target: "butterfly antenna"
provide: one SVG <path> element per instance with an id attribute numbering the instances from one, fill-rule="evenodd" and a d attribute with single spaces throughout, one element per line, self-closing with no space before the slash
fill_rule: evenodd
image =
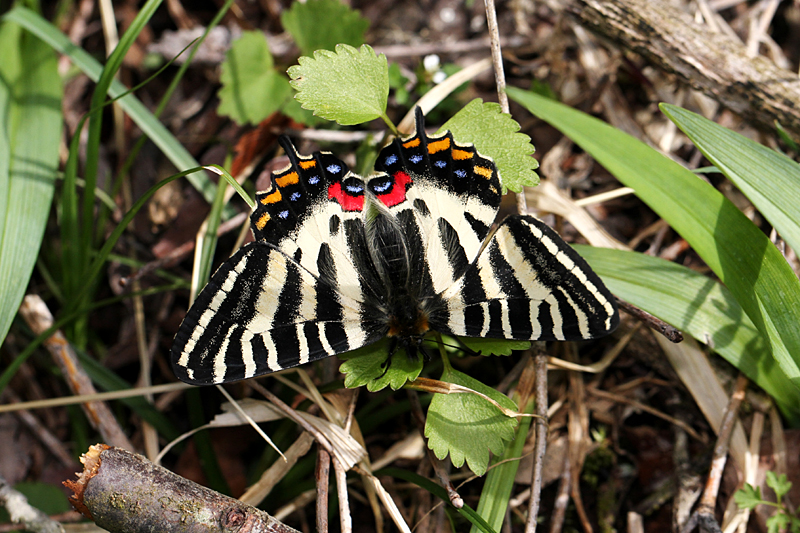
<path id="1" fill-rule="evenodd" d="M 476 356 L 482 355 L 481 351 L 475 351 L 470 348 L 465 344 L 461 343 L 456 344 L 452 344 L 437 340 L 438 339 L 428 338 L 430 339 L 423 339 L 434 344 L 459 350 L 463 351 L 469 355 Z"/>
<path id="2" fill-rule="evenodd" d="M 296 149 L 292 142 L 288 136 L 284 134 L 279 136 L 278 141 L 279 144 L 283 149 L 293 166 L 297 165 L 298 158 Z"/>

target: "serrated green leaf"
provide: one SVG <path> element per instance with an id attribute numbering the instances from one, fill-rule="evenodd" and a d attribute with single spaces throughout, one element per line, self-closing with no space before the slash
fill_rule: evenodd
<path id="1" fill-rule="evenodd" d="M 366 385 L 369 391 L 376 392 L 388 386 L 395 390 L 399 389 L 404 386 L 406 382 L 415 380 L 419 375 L 423 367 L 423 357 L 409 358 L 404 349 L 398 349 L 392 357 L 389 369 L 385 371 L 384 364 L 389 353 L 389 339 L 385 337 L 382 341 L 342 354 L 338 354 L 339 358 L 346 361 L 340 366 L 340 370 L 345 376 L 345 387 L 354 388 Z"/>
<path id="2" fill-rule="evenodd" d="M 257 124 L 281 107 L 292 93 L 287 79 L 273 68 L 274 62 L 264 35 L 261 31 L 247 31 L 233 43 L 222 65 L 221 81 L 222 85 L 218 94 L 220 101 L 218 112 L 231 118 L 239 124 Z"/>
<path id="3" fill-rule="evenodd" d="M 800 330 L 796 327 L 800 320 L 800 282 L 780 252 L 762 231 L 717 190 L 688 170 L 639 141 L 599 120 L 563 105 L 519 89 L 508 88 L 509 96 L 569 136 L 624 184 L 635 189 L 637 195 L 672 226 L 693 248 L 728 288 L 759 330 L 769 341 L 773 357 L 790 380 L 800 388 Z"/>
<path id="4" fill-rule="evenodd" d="M 776 475 L 774 471 L 768 470 L 766 474 L 766 483 L 776 494 L 778 500 L 782 499 L 790 490 L 792 486 L 792 482 L 788 481 L 786 474 Z"/>
<path id="5" fill-rule="evenodd" d="M 459 341 L 471 350 L 482 355 L 493 355 L 506 356 L 511 355 L 513 351 L 526 350 L 530 348 L 530 341 L 525 341 L 498 339 L 467 337 L 458 337 Z"/>
<path id="6" fill-rule="evenodd" d="M 660 108 L 690 139 L 707 158 L 727 177 L 732 181 L 795 250 L 800 250 L 800 199 L 800 165 L 787 157 L 692 112 L 672 105 L 662 104 Z"/>
<path id="7" fill-rule="evenodd" d="M 457 113 L 440 128 L 439 133 L 448 130 L 452 132 L 455 140 L 464 143 L 472 143 L 481 154 L 492 158 L 497 166 L 501 177 L 503 186 L 514 192 L 520 192 L 524 186 L 537 186 L 540 180 L 534 171 L 538 166 L 538 162 L 531 156 L 535 150 L 528 136 L 519 132 L 520 126 L 511 116 L 502 112 L 499 104 L 475 99 Z"/>
<path id="8" fill-rule="evenodd" d="M 425 434 L 430 448 L 439 459 L 444 459 L 449 454 L 453 465 L 460 468 L 466 462 L 470 470 L 479 476 L 485 473 L 489 463 L 490 453 L 501 454 L 507 442 L 514 438 L 514 430 L 517 425 L 516 419 L 505 416 L 496 407 L 479 396 L 467 393 L 457 394 L 436 394 L 429 407 L 425 429 Z M 516 405 L 508 397 L 472 378 L 447 366 L 440 380 L 464 386 L 488 396 L 503 406 L 511 410 L 517 410 Z"/>
<path id="9" fill-rule="evenodd" d="M 744 509 L 752 509 L 763 503 L 759 487 L 754 487 L 746 482 L 745 485 L 734 494 L 734 499 L 738 507 Z"/>
<path id="10" fill-rule="evenodd" d="M 297 65 L 290 67 L 288 71 L 291 81 L 291 86 L 299 92 L 295 97 L 305 109 L 312 110 L 316 116 L 335 121 L 342 125 L 356 125 L 382 117 L 386 120 L 385 114 L 389 92 L 388 73 L 388 63 L 384 54 L 376 56 L 374 50 L 366 44 L 357 49 L 347 45 L 337 45 L 335 51 L 319 50 L 314 52 L 313 57 L 300 57 Z"/>
<path id="11" fill-rule="evenodd" d="M 51 48 L 15 23 L 3 22 L 0 28 L 0 113 L 3 119 L 0 129 L 0 344 L 6 335 L 26 290 L 39 250 L 50 211 L 59 161 L 59 147 L 63 120 L 61 110 L 63 87 L 57 68 L 57 59 Z"/>
<path id="12" fill-rule="evenodd" d="M 800 391 L 783 373 L 770 356 L 769 345 L 727 288 L 718 282 L 681 265 L 639 253 L 580 245 L 573 245 L 577 252 L 583 256 L 612 292 L 617 296 L 658 317 L 706 344 L 741 371 L 773 397 L 780 410 L 793 425 L 800 423 Z"/>
<path id="13" fill-rule="evenodd" d="M 290 8 L 281 14 L 281 21 L 284 29 L 291 34 L 304 56 L 320 49 L 333 50 L 337 44 L 345 44 L 355 47 L 364 44 L 365 33 L 369 26 L 369 21 L 361 16 L 359 12 L 343 4 L 338 0 L 309 0 L 305 3 L 294 2 Z"/>

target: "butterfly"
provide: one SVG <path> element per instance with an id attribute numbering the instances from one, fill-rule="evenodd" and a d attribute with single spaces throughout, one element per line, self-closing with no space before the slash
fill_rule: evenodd
<path id="1" fill-rule="evenodd" d="M 491 230 L 500 205 L 502 186 L 496 165 L 470 144 L 457 142 L 449 131 L 432 137 L 425 133 L 423 113 L 416 109 L 416 132 L 408 138 L 396 138 L 379 152 L 374 173 L 366 179 L 350 171 L 345 163 L 326 151 L 302 157 L 285 136 L 280 141 L 290 161 L 289 167 L 273 174 L 270 190 L 259 192 L 250 219 L 255 239 L 223 263 L 200 293 L 175 336 L 171 354 L 172 367 L 180 380 L 195 384 L 224 383 L 266 374 L 366 346 L 388 337 L 390 354 L 402 347 L 410 357 L 419 357 L 421 342 L 430 331 L 459 336 L 527 340 L 582 340 L 603 336 L 614 330 L 620 321 L 614 297 L 583 259 L 543 222 L 529 215 L 511 215 Z"/>

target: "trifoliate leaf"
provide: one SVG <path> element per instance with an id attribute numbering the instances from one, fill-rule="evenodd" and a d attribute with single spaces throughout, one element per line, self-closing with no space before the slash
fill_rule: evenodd
<path id="1" fill-rule="evenodd" d="M 292 36 L 300 49 L 302 54 L 309 55 L 316 50 L 323 49 L 332 51 L 337 44 L 346 44 L 357 47 L 364 43 L 364 35 L 369 26 L 369 21 L 361 16 L 359 12 L 348 7 L 337 0 L 309 0 L 305 3 L 294 2 L 290 8 L 282 13 L 281 18 L 282 25 Z"/>
<path id="2" fill-rule="evenodd" d="M 472 143 L 481 154 L 492 158 L 496 164 L 500 174 L 503 186 L 515 192 L 520 192 L 523 186 L 536 186 L 540 181 L 534 170 L 538 167 L 538 163 L 531 155 L 535 150 L 530 141 L 530 137 L 519 132 L 520 125 L 509 115 L 501 112 L 500 104 L 474 99 L 440 128 L 440 133 L 446 130 L 451 131 L 456 141 L 464 143 Z"/>
<path id="3" fill-rule="evenodd" d="M 504 356 L 511 355 L 514 350 L 526 350 L 530 348 L 530 341 L 508 340 L 500 339 L 464 337 L 459 337 L 459 341 L 472 351 L 484 355 L 502 355 Z"/>
<path id="4" fill-rule="evenodd" d="M 272 68 L 274 64 L 266 39 L 260 31 L 243 32 L 241 37 L 234 42 L 222 65 L 221 81 L 222 86 L 218 94 L 220 101 L 218 112 L 231 118 L 239 124 L 253 123 L 257 124 L 279 108 L 290 96 L 291 90 L 287 79 Z"/>
<path id="5" fill-rule="evenodd" d="M 752 485 L 745 483 L 745 485 L 734 494 L 734 499 L 738 507 L 744 509 L 753 509 L 759 504 L 763 503 L 759 487 L 753 487 Z"/>
<path id="6" fill-rule="evenodd" d="M 411 359 L 404 350 L 398 349 L 392 357 L 389 369 L 385 371 L 385 365 L 389 352 L 389 340 L 385 339 L 381 341 L 337 356 L 345 361 L 340 367 L 340 372 L 346 375 L 344 384 L 348 388 L 354 388 L 366 385 L 369 391 L 375 392 L 389 386 L 394 390 L 401 388 L 406 382 L 415 380 L 419 375 L 423 367 L 423 359 L 421 355 Z"/>
<path id="7" fill-rule="evenodd" d="M 439 459 L 444 459 L 449 453 L 453 466 L 460 467 L 466 462 L 470 470 L 478 475 L 484 475 L 488 466 L 491 452 L 497 454 L 503 453 L 505 443 L 514 438 L 514 429 L 517 424 L 517 420 L 504 415 L 494 405 L 474 394 L 460 393 L 458 394 L 437 394 L 433 399 L 428 410 L 425 432 L 430 448 Z M 468 376 L 451 368 L 447 368 L 443 374 L 441 380 L 461 385 L 486 395 L 511 410 L 517 410 L 516 406 L 508 397 Z"/>
<path id="8" fill-rule="evenodd" d="M 337 45 L 335 53 L 325 50 L 317 50 L 312 57 L 299 57 L 299 64 L 289 68 L 290 84 L 299 92 L 295 97 L 301 104 L 303 108 L 311 110 L 319 117 L 335 121 L 342 125 L 356 125 L 384 116 L 387 104 L 389 88 L 387 58 L 382 54 L 377 57 L 371 47 L 364 45 L 359 49 L 346 45 Z"/>
<path id="9" fill-rule="evenodd" d="M 776 475 L 773 471 L 769 470 L 766 473 L 766 483 L 776 494 L 778 500 L 782 499 L 790 490 L 792 486 L 792 482 L 788 481 L 786 474 Z"/>
<path id="10" fill-rule="evenodd" d="M 786 531 L 791 522 L 791 518 L 786 514 L 781 512 L 777 512 L 770 517 L 766 520 L 766 524 L 768 533 L 779 533 L 783 531 Z"/>

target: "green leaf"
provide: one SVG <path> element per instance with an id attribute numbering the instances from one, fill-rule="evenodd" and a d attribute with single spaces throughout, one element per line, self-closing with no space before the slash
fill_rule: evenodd
<path id="1" fill-rule="evenodd" d="M 800 387 L 800 327 L 800 282 L 780 252 L 752 222 L 717 190 L 691 172 L 632 137 L 592 117 L 542 97 L 510 87 L 508 94 L 533 113 L 555 126 L 577 143 L 624 184 L 635 189 L 637 195 L 672 226 L 693 248 L 728 288 L 759 330 L 769 341 L 773 357 L 794 384 Z"/>
<path id="2" fill-rule="evenodd" d="M 754 487 L 746 482 L 745 485 L 734 494 L 734 499 L 738 507 L 744 509 L 753 509 L 758 505 L 763 503 L 759 487 Z"/>
<path id="3" fill-rule="evenodd" d="M 795 250 L 800 250 L 800 165 L 786 156 L 744 137 L 701 116 L 673 105 L 663 104 L 659 107 L 689 138 L 697 147 L 726 177 L 732 181 Z"/>
<path id="4" fill-rule="evenodd" d="M 57 59 L 50 47 L 14 23 L 4 21 L 0 27 L 0 111 L 3 120 L 0 129 L 0 344 L 5 337 L 26 290 L 39 250 L 50 211 L 59 162 L 59 149 L 63 120 L 61 110 L 63 88 L 57 69 Z"/>
<path id="5" fill-rule="evenodd" d="M 788 515 L 782 512 L 777 512 L 766 520 L 766 524 L 768 528 L 768 533 L 780 533 L 785 530 L 790 524 L 791 519 Z"/>
<path id="6" fill-rule="evenodd" d="M 371 47 L 364 45 L 359 49 L 346 45 L 337 45 L 335 51 L 319 50 L 314 52 L 313 57 L 300 57 L 297 65 L 290 67 L 288 71 L 291 81 L 291 85 L 299 92 L 295 97 L 301 104 L 303 108 L 311 110 L 319 117 L 335 121 L 342 125 L 355 125 L 382 117 L 387 120 L 385 114 L 389 90 L 388 75 L 388 63 L 384 54 L 377 56 Z"/>
<path id="7" fill-rule="evenodd" d="M 740 370 L 773 397 L 781 411 L 793 425 L 800 423 L 800 391 L 783 373 L 771 357 L 766 339 L 757 329 L 730 292 L 725 286 L 699 273 L 675 263 L 638 253 L 579 245 L 573 245 L 615 295 L 658 317 L 706 344 Z"/>
<path id="8" fill-rule="evenodd" d="M 230 117 L 239 124 L 257 124 L 279 109 L 292 93 L 287 79 L 274 69 L 274 62 L 264 35 L 261 31 L 247 31 L 233 43 L 222 65 L 221 81 L 222 85 L 218 93 L 220 100 L 219 113 Z"/>
<path id="9" fill-rule="evenodd" d="M 501 177 L 503 186 L 515 192 L 520 192 L 524 186 L 536 186 L 540 181 L 534 169 L 538 168 L 538 163 L 532 156 L 535 150 L 528 136 L 519 132 L 520 126 L 510 115 L 502 112 L 499 104 L 475 99 L 457 113 L 440 128 L 439 133 L 448 130 L 452 132 L 455 140 L 464 143 L 472 143 L 481 154 L 492 158 L 496 164 Z"/>
<path id="10" fill-rule="evenodd" d="M 512 355 L 513 351 L 528 350 L 531 345 L 530 341 L 511 340 L 471 337 L 458 337 L 458 340 L 471 350 L 482 355 L 498 355 L 505 356 Z"/>
<path id="11" fill-rule="evenodd" d="M 469 469 L 477 475 L 484 475 L 489 464 L 490 452 L 497 454 L 503 453 L 505 443 L 514 438 L 514 430 L 517 425 L 517 420 L 506 416 L 493 405 L 478 395 L 468 393 L 436 394 L 429 407 L 425 429 L 429 447 L 439 459 L 444 459 L 449 453 L 452 464 L 459 469 L 466 461 Z M 488 396 L 506 408 L 516 410 L 516 405 L 508 397 L 472 378 L 447 366 L 440 380 L 464 386 Z"/>
<path id="12" fill-rule="evenodd" d="M 365 33 L 369 26 L 369 21 L 361 16 L 358 11 L 354 10 L 337 0 L 309 0 L 305 3 L 294 2 L 290 8 L 281 14 L 281 21 L 283 26 L 292 36 L 303 54 L 308 55 L 319 49 L 333 50 L 337 44 L 345 44 L 355 47 L 364 44 Z"/>
<path id="13" fill-rule="evenodd" d="M 773 471 L 769 470 L 766 473 L 766 482 L 769 487 L 773 489 L 779 501 L 789 492 L 792 486 L 792 482 L 788 481 L 786 474 L 782 474 L 778 477 Z"/>
<path id="14" fill-rule="evenodd" d="M 389 353 L 389 339 L 385 338 L 379 342 L 342 354 L 338 354 L 339 358 L 346 361 L 340 366 L 340 370 L 345 376 L 345 387 L 354 388 L 366 385 L 369 391 L 376 392 L 388 386 L 395 390 L 399 389 L 404 386 L 406 382 L 415 380 L 419 375 L 423 367 L 423 359 L 420 355 L 411 359 L 403 349 L 399 349 L 393 354 L 389 368 L 386 370 L 384 364 Z"/>

